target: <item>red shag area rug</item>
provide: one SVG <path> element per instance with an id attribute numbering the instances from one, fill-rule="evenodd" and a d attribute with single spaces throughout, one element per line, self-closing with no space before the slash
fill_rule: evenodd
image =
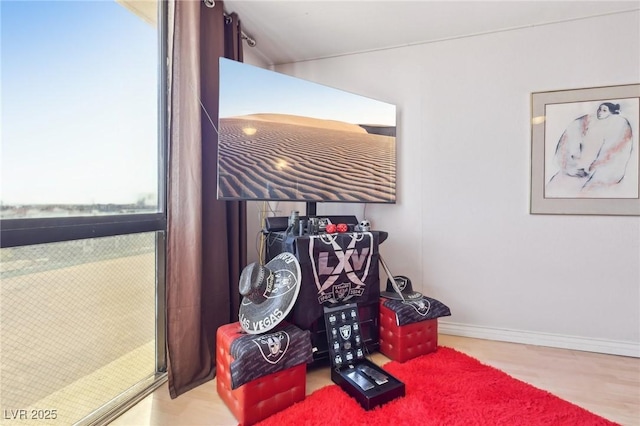
<path id="1" fill-rule="evenodd" d="M 260 426 L 313 425 L 379 425 L 383 426 L 414 425 L 528 425 L 616 425 L 611 422 L 548 392 L 534 387 L 510 376 L 467 355 L 447 347 L 439 347 L 437 351 L 408 361 L 402 364 L 394 361 L 388 363 L 382 367 L 406 385 L 406 395 L 367 412 L 337 385 L 331 385 L 315 391 L 304 400 L 262 421 Z"/>

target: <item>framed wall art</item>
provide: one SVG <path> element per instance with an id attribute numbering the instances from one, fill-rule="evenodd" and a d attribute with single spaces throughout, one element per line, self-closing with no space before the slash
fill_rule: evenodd
<path id="1" fill-rule="evenodd" d="M 640 84 L 625 85 L 531 93 L 531 189 L 530 212 L 535 214 L 614 215 L 640 215 L 640 151 L 639 146 L 640 124 Z"/>

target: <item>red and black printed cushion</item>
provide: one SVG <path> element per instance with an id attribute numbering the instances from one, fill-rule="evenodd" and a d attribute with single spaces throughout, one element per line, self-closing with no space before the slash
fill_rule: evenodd
<path id="1" fill-rule="evenodd" d="M 289 324 L 284 325 L 280 324 L 274 331 L 264 334 L 247 334 L 237 338 L 231 344 L 229 352 L 233 360 L 230 365 L 231 381 L 231 389 L 235 389 L 257 378 L 293 367 L 297 365 L 313 362 L 313 354 L 311 342 L 310 331 L 304 331 L 293 325 Z"/>
<path id="2" fill-rule="evenodd" d="M 384 299 L 383 305 L 387 308 L 393 311 L 396 315 L 396 322 L 399 327 L 404 325 L 451 315 L 450 308 L 438 300 L 424 296 L 420 299 L 408 301 L 389 299 Z"/>

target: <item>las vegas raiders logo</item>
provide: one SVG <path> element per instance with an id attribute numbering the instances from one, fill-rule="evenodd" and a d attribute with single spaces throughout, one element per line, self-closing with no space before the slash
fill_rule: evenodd
<path id="1" fill-rule="evenodd" d="M 353 297 L 359 297 L 364 294 L 366 287 L 366 281 L 369 276 L 374 250 L 374 241 L 373 236 L 370 232 L 346 234 L 340 239 L 335 235 L 329 235 L 311 236 L 309 243 L 309 257 L 312 261 L 313 276 L 318 292 L 318 303 L 323 304 L 327 302 L 334 303 L 343 302 Z M 346 247 L 340 246 L 346 244 Z"/>
<path id="2" fill-rule="evenodd" d="M 347 296 L 349 291 L 351 287 L 350 283 L 343 283 L 341 284 L 336 284 L 332 286 L 333 291 L 333 295 L 336 300 L 343 300 Z"/>
<path id="3" fill-rule="evenodd" d="M 279 332 L 262 335 L 259 337 L 252 340 L 260 349 L 263 358 L 271 364 L 277 364 L 284 356 L 289 346 L 290 340 L 290 336 L 285 331 L 279 331 Z"/>
<path id="4" fill-rule="evenodd" d="M 351 336 L 351 331 L 352 329 L 350 324 L 344 324 L 346 325 L 342 325 L 339 329 L 341 337 L 345 340 L 349 340 Z"/>
<path id="5" fill-rule="evenodd" d="M 396 284 L 401 292 L 403 292 L 406 288 L 408 281 L 409 280 L 405 277 L 394 277 Z"/>
<path id="6" fill-rule="evenodd" d="M 416 311 L 416 312 L 422 316 L 426 316 L 430 310 L 430 302 L 426 298 L 422 298 L 418 300 L 405 301 L 402 303 L 413 307 Z"/>

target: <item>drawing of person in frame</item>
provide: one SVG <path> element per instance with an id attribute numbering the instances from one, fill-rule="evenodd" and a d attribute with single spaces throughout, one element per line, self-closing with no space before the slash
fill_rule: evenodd
<path id="1" fill-rule="evenodd" d="M 638 198 L 638 157 L 637 134 L 638 98 L 618 101 L 593 101 L 568 104 L 548 105 L 545 133 L 545 174 L 545 198 Z M 577 118 L 569 121 L 570 114 Z M 553 135 L 561 135 L 554 139 Z"/>

